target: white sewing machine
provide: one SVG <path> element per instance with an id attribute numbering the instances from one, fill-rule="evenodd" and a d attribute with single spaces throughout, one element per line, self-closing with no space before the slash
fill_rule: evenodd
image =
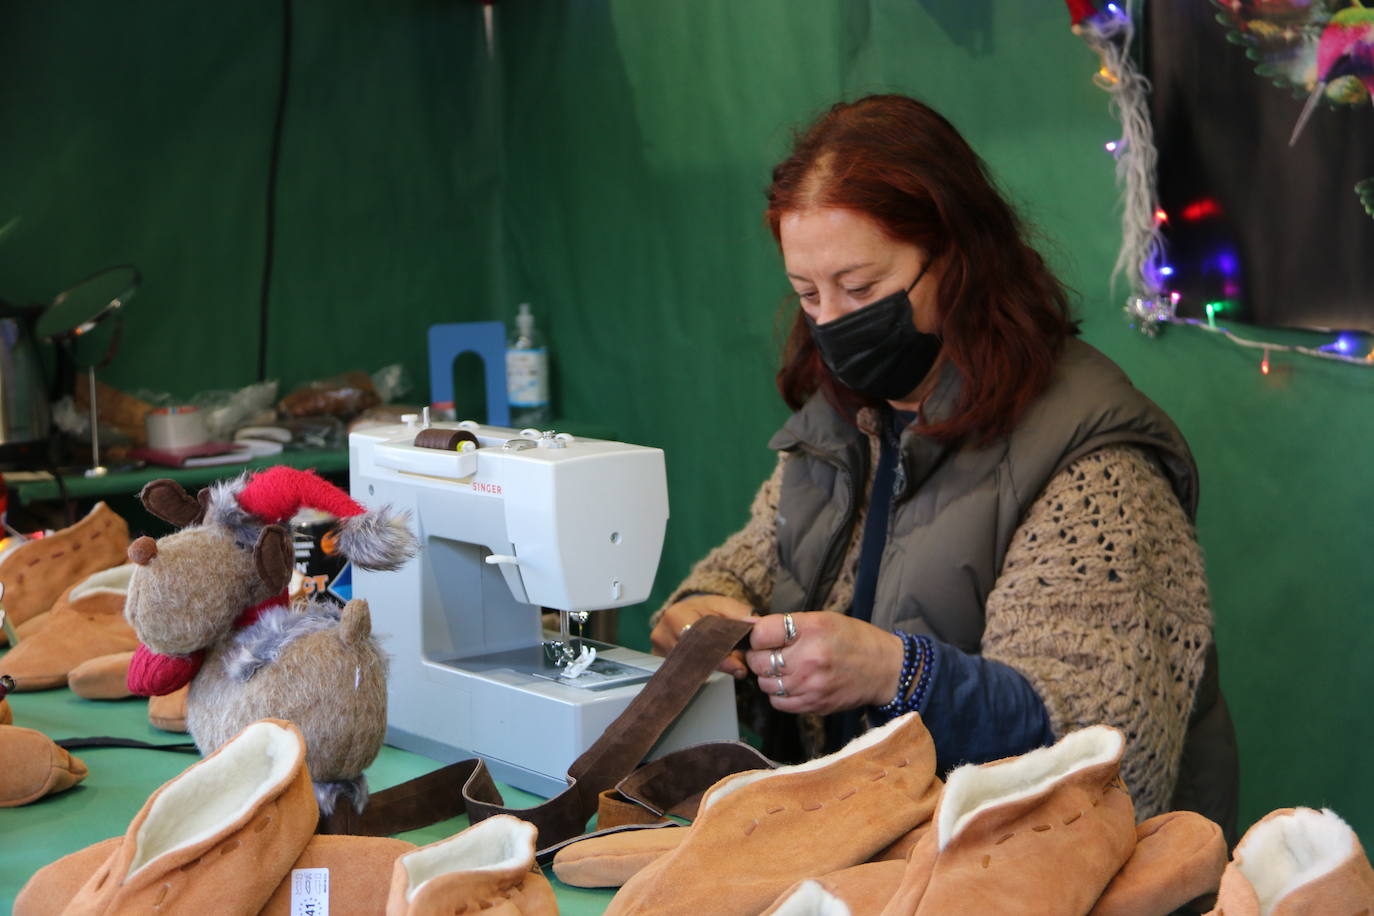
<path id="1" fill-rule="evenodd" d="M 588 612 L 631 605 L 647 599 L 659 561 L 668 511 L 663 451 L 617 442 L 483 426 L 466 422 L 376 427 L 350 435 L 351 494 L 359 503 L 411 511 L 421 554 L 395 573 L 353 569 L 353 594 L 370 602 L 374 629 L 390 657 L 388 743 L 448 762 L 476 755 L 486 759 L 496 779 L 547 797 L 566 787 L 566 769 L 625 708 L 663 659 L 617 646 L 578 639 L 568 629 Z M 652 756 L 707 740 L 738 738 L 732 680 L 717 671 L 655 747 Z M 561 611 L 561 633 L 544 633 L 540 609 Z"/>

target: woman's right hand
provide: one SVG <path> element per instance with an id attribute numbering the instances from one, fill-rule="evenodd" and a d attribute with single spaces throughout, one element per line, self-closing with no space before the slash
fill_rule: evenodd
<path id="1" fill-rule="evenodd" d="M 665 657 L 680 640 L 684 631 L 703 616 L 718 616 L 739 619 L 750 619 L 753 615 L 753 607 L 740 600 L 718 595 L 695 595 L 674 603 L 665 610 L 650 635 L 653 653 Z M 739 680 L 750 674 L 742 650 L 735 650 L 719 664 L 718 669 Z"/>

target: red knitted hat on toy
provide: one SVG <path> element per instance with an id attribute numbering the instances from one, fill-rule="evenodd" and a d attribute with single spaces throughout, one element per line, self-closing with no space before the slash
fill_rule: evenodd
<path id="1" fill-rule="evenodd" d="M 410 528 L 408 514 L 396 512 L 386 505 L 370 512 L 338 487 L 311 471 L 282 466 L 275 466 L 256 473 L 220 483 L 211 488 L 207 502 L 204 523 L 223 525 L 240 535 L 242 540 L 251 543 L 263 525 L 284 524 L 302 508 L 314 508 L 336 516 L 341 520 L 328 537 L 336 553 L 365 569 L 389 570 L 397 568 L 416 553 L 418 546 Z"/>
<path id="2" fill-rule="evenodd" d="M 338 487 L 320 477 L 312 470 L 304 470 L 283 466 L 274 466 L 252 476 L 236 496 L 241 507 L 267 524 L 283 524 L 304 507 L 319 509 L 342 519 L 364 514 L 366 509 Z"/>

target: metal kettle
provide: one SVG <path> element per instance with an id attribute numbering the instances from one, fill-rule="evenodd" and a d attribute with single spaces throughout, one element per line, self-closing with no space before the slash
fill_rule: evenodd
<path id="1" fill-rule="evenodd" d="M 16 306 L 0 301 L 0 463 L 23 462 L 29 459 L 41 464 L 45 456 L 51 424 L 51 416 L 47 388 L 38 355 L 34 334 L 35 321 L 44 308 Z"/>
<path id="2" fill-rule="evenodd" d="M 133 265 L 116 265 L 102 270 L 61 292 L 48 305 L 19 306 L 0 301 L 0 467 L 46 467 L 53 463 L 52 417 L 50 400 L 72 374 L 75 364 L 72 343 L 109 316 L 115 315 L 136 290 L 142 277 Z M 37 341 L 55 344 L 56 380 L 51 383 L 39 357 Z M 98 450 L 95 421 L 94 378 L 95 364 L 85 366 L 91 381 L 92 436 L 94 449 Z M 117 333 L 106 352 L 106 360 L 112 356 L 118 340 Z"/>

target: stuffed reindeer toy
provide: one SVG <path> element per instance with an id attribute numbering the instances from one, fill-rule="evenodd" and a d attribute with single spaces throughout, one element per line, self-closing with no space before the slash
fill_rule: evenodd
<path id="1" fill-rule="evenodd" d="M 187 728 L 202 754 L 210 754 L 255 720 L 272 717 L 295 722 L 306 739 L 308 763 L 322 814 L 330 815 L 339 799 L 348 797 L 360 812 L 368 800 L 364 771 L 380 751 L 386 729 L 386 661 L 372 633 L 368 603 L 356 598 L 342 607 L 316 598 L 289 603 L 286 590 L 294 568 L 294 543 L 284 524 L 303 506 L 324 510 L 342 519 L 323 540 L 323 547 L 366 569 L 395 570 L 417 551 L 407 518 L 385 507 L 368 513 L 341 490 L 311 472 L 277 467 L 216 484 L 192 497 L 176 482 L 165 479 L 149 482 L 139 495 L 148 511 L 182 529 L 155 541 L 144 535 L 129 545 L 129 558 L 137 565 L 129 583 L 125 614 L 141 642 L 128 673 L 129 690 L 140 695 L 165 695 L 188 683 Z"/>

